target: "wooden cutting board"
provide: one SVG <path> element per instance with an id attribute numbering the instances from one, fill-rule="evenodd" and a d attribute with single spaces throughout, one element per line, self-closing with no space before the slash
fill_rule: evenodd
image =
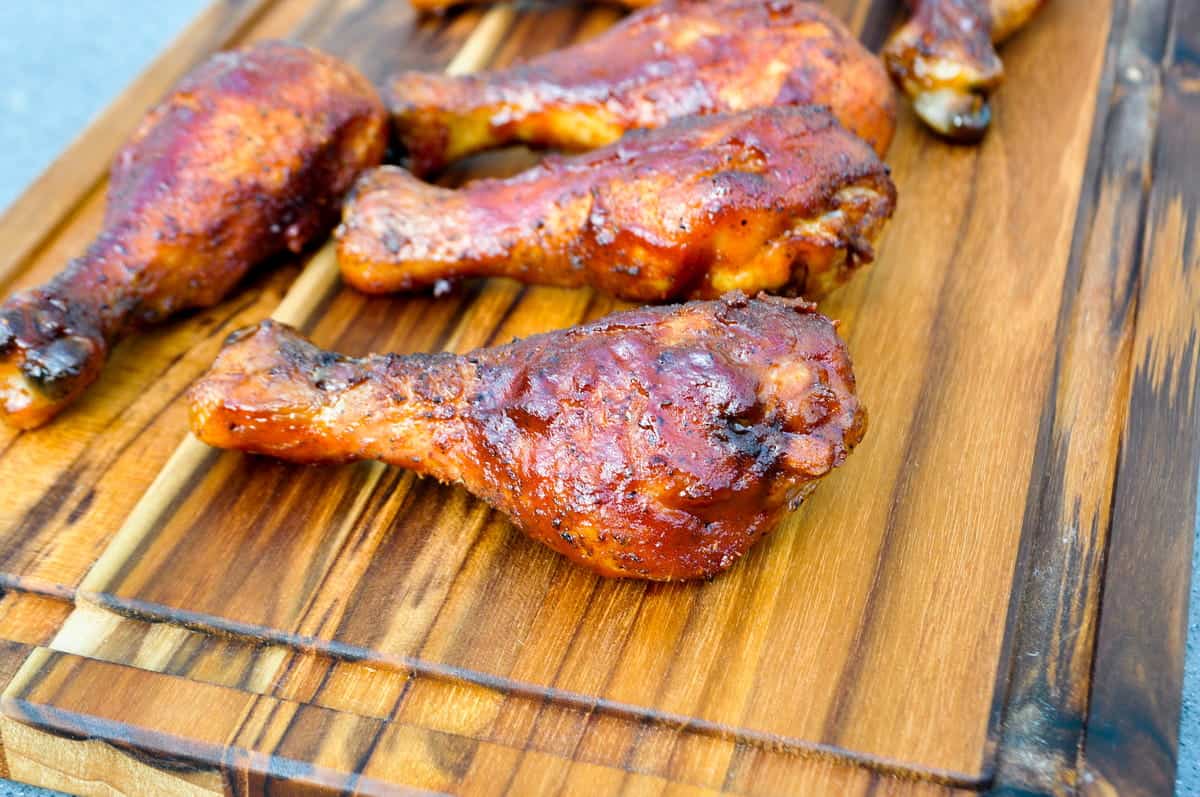
<path id="1" fill-rule="evenodd" d="M 706 584 L 651 585 L 598 579 L 527 539 L 466 493 L 375 464 L 306 469 L 204 448 L 186 437 L 182 390 L 208 366 L 228 331 L 273 313 L 300 325 L 321 344 L 344 352 L 465 350 L 595 318 L 619 306 L 600 295 L 489 280 L 444 297 L 368 298 L 336 285 L 328 251 L 264 267 L 229 301 L 119 345 L 102 379 L 77 407 L 38 432 L 0 431 L 0 641 L 2 775 L 74 792 L 151 794 L 441 791 L 458 793 L 807 794 L 935 794 L 980 790 L 1166 794 L 1174 774 L 1200 433 L 1200 222 L 1200 6 L 1178 0 L 1056 0 L 1003 51 L 1007 73 L 992 132 L 980 148 L 951 147 L 925 134 L 906 110 L 889 157 L 902 198 L 873 265 L 823 306 L 843 323 L 872 420 L 867 441 L 800 511 L 728 573 Z M 474 9 L 439 19 L 416 19 L 405 3 L 380 0 L 230 0 L 216 3 L 0 220 L 0 293 L 39 283 L 81 249 L 100 226 L 107 161 L 144 112 L 188 68 L 213 50 L 280 34 L 313 43 L 355 63 L 377 82 L 399 67 L 474 69 L 546 51 L 598 33 L 620 16 L 608 8 Z M 891 0 L 828 2 L 875 49 L 896 20 Z M 472 163 L 452 179 L 509 169 L 530 156 L 517 153 Z"/>

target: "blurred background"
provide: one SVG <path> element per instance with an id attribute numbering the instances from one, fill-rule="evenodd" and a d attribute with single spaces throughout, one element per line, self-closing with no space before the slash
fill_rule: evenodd
<path id="1" fill-rule="evenodd" d="M 207 0 L 72 0 L 68 3 L 19 2 L 4 0 L 0 7 L 0 141 L 0 208 L 5 208 L 59 153 L 145 66 L 207 4 Z"/>
<path id="2" fill-rule="evenodd" d="M 211 0 L 73 0 L 69 3 L 22 3 L 6 0 L 0 6 L 0 118 L 0 213 L 116 96 Z M 1192 587 L 1192 602 L 1177 791 L 1181 795 L 1200 795 L 1200 574 L 1200 546 L 1197 546 Z M 0 779 L 0 795 L 49 795 L 53 793 L 21 786 Z"/>

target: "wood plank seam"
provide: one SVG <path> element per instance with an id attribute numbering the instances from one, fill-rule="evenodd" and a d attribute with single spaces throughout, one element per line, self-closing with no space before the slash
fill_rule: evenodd
<path id="1" fill-rule="evenodd" d="M 161 607 L 99 594 L 79 593 L 79 611 L 85 608 L 154 624 L 169 623 L 189 631 L 242 640 L 252 645 L 264 642 L 347 661 L 366 662 L 406 670 L 415 675 L 448 683 L 471 684 L 532 701 L 554 702 L 583 712 L 613 716 L 639 724 L 648 724 L 688 731 L 759 748 L 859 765 L 881 774 L 965 788 L 985 787 L 986 779 L 959 772 L 909 764 L 832 745 L 698 719 L 689 716 L 500 677 L 485 672 L 431 662 L 410 656 L 383 656 L 371 649 L 231 622 L 214 622 L 212 617 Z M 13 694 L 29 690 L 46 661 L 31 659 L 9 686 Z M 81 651 L 77 641 L 54 639 L 48 645 L 46 651 Z"/>
<path id="2" fill-rule="evenodd" d="M 451 684 L 464 683 L 482 686 L 502 694 L 536 703 L 543 702 L 571 708 L 589 715 L 606 715 L 622 718 L 634 724 L 658 726 L 679 733 L 695 733 L 769 752 L 859 766 L 882 775 L 903 780 L 926 782 L 961 788 L 978 789 L 988 785 L 985 780 L 961 773 L 910 765 L 833 746 L 764 733 L 737 729 L 683 715 L 655 711 L 552 689 L 536 689 L 484 674 L 476 679 L 454 668 L 440 667 L 422 661 L 408 662 L 364 658 L 354 650 L 312 650 L 332 659 L 353 662 L 369 662 L 410 672 L 409 680 L 427 678 Z M 55 656 L 65 654 L 94 658 L 85 652 L 88 644 L 63 636 L 35 649 L 3 694 L 4 701 L 19 701 L 38 684 L 40 675 Z M 125 662 L 110 662 L 117 666 L 157 673 L 161 671 Z M 227 688 L 267 697 L 266 692 L 240 685 Z M 181 624 L 186 630 L 197 633 L 217 633 L 213 629 Z M 261 637 L 244 640 L 247 645 L 261 644 Z M 139 616 L 138 620 L 154 623 L 165 622 Z M 82 629 L 75 625 L 70 633 L 74 638 Z M 119 621 L 119 615 L 113 615 L 109 628 Z M 274 644 L 287 645 L 285 641 L 270 639 Z M 319 706 L 310 701 L 289 701 Z M 304 652 L 309 648 L 293 648 Z"/>
<path id="3" fill-rule="evenodd" d="M 83 718 L 60 710 L 16 700 L 4 700 L 6 716 L 0 717 L 0 733 L 11 728 L 27 729 L 56 736 L 77 737 L 78 744 L 107 746 L 114 754 L 138 760 L 130 747 L 155 755 L 152 767 L 167 774 L 190 773 L 220 774 L 211 762 L 219 760 L 262 760 L 265 775 L 283 787 L 300 784 L 339 792 L 380 796 L 397 794 L 395 785 L 354 773 L 349 774 L 310 763 L 273 754 L 269 756 L 243 748 L 220 748 L 165 734 L 142 732 L 122 724 L 92 717 Z M 444 794 L 421 789 L 406 789 L 405 794 Z M 23 716 L 22 720 L 15 719 L 9 712 Z"/>
<path id="4" fill-rule="evenodd" d="M 332 703 L 321 700 L 321 689 L 295 692 L 286 687 L 282 681 L 262 682 L 257 686 L 242 682 L 195 680 L 196 673 L 192 668 L 192 658 L 206 648 L 210 653 L 217 652 L 203 641 L 190 646 L 194 654 L 178 659 L 157 657 L 156 662 L 172 661 L 169 667 L 160 668 L 158 663 L 148 667 L 130 663 L 126 660 L 109 658 L 95 659 L 85 653 L 66 651 L 49 652 L 36 638 L 28 638 L 22 646 L 34 652 L 33 658 L 48 657 L 54 661 L 109 664 L 116 672 L 145 672 L 151 675 L 179 680 L 179 689 L 185 693 L 193 687 L 205 684 L 218 687 L 227 692 L 265 696 L 282 705 L 330 710 L 346 717 L 357 716 L 383 730 L 385 726 L 374 721 L 383 720 L 392 725 L 391 736 L 402 727 L 418 732 L 432 731 L 436 735 L 463 739 L 463 743 L 476 743 L 503 747 L 517 752 L 528 749 L 562 761 L 574 760 L 606 767 L 615 765 L 609 759 L 585 752 L 567 759 L 565 749 L 559 744 L 544 745 L 551 739 L 534 740 L 514 738 L 510 733 L 496 735 L 488 726 L 469 726 L 460 730 L 427 724 L 419 718 L 395 719 L 395 708 L 385 712 L 372 711 L 365 713 L 336 700 Z M 9 703 L 13 712 L 33 720 L 33 726 L 69 736 L 82 734 L 92 739 L 88 744 L 107 744 L 111 736 L 113 754 L 121 754 L 129 745 L 128 735 L 120 731 L 131 723 L 123 721 L 108 735 L 102 726 L 91 722 L 89 713 L 65 707 L 65 713 L 50 705 L 43 711 L 48 699 L 58 688 L 51 686 L 50 691 L 38 696 L 25 692 Z M 167 756 L 164 763 L 167 771 L 181 771 L 174 765 L 190 759 L 187 751 L 196 752 L 195 745 L 188 745 L 188 739 L 180 738 L 177 744 L 151 746 L 151 750 L 160 750 L 153 755 Z M 264 750 L 261 741 L 254 743 L 251 756 L 257 763 L 253 765 L 258 773 L 287 771 L 291 766 L 280 766 L 291 759 L 285 750 L 282 759 L 274 760 Z M 114 630 L 125 622 L 98 615 L 87 619 L 76 613 L 71 618 L 82 620 L 73 634 L 86 645 L 94 635 L 89 627 L 97 622 Z M 646 767 L 632 761 L 623 771 L 631 774 L 675 778 L 658 767 Z M 140 730 L 135 716 L 131 721 L 134 729 L 153 742 L 168 740 L 152 721 Z M 144 649 L 158 628 L 152 627 L 145 638 L 138 641 L 125 634 L 118 647 L 132 645 Z M 701 786 L 712 785 L 710 777 L 699 780 L 684 778 L 677 781 Z M 211 767 L 216 758 L 194 755 L 195 764 Z M 20 727 L 15 720 L 7 719 L 3 721 L 4 733 L 11 733 Z M 326 683 L 334 669 L 323 668 L 322 684 Z M 923 784 L 928 781 L 902 779 L 893 782 Z M 298 711 L 285 709 L 282 713 L 298 716 Z M 38 716 L 48 721 L 38 723 Z M 339 778 L 347 774 L 339 770 Z M 228 651 L 217 654 L 227 657 Z M 405 677 L 405 683 L 414 683 Z"/>

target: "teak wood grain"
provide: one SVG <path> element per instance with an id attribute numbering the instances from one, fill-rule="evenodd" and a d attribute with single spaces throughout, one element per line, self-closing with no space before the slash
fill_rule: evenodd
<path id="1" fill-rule="evenodd" d="M 790 520 L 726 575 L 702 584 L 652 585 L 596 579 L 535 544 L 466 493 L 375 464 L 309 470 L 205 448 L 186 435 L 181 395 L 233 328 L 271 314 L 301 326 L 321 344 L 349 353 L 469 349 L 598 317 L 620 305 L 595 293 L 480 281 L 444 297 L 367 298 L 337 285 L 329 249 L 264 266 L 228 301 L 118 346 L 107 373 L 79 406 L 38 432 L 0 434 L 0 670 L 4 772 L 19 779 L 84 793 L 394 792 L 712 794 L 946 794 L 958 790 L 1163 792 L 1173 774 L 1190 538 L 1200 440 L 1197 406 L 1196 161 L 1199 16 L 1190 4 L 1161 0 L 1057 0 L 1003 51 L 1007 75 L 993 131 L 979 149 L 948 146 L 928 136 L 905 111 L 889 157 L 902 198 L 873 265 L 823 306 L 843 323 L 873 425 L 864 445 Z M 612 7 L 485 8 L 420 20 L 401 1 L 263 0 L 216 4 L 0 222 L 0 285 L 43 281 L 96 232 L 103 206 L 103 171 L 125 132 L 181 71 L 212 49 L 287 34 L 351 60 L 376 82 L 398 67 L 466 69 L 539 53 L 600 32 L 620 16 Z M 876 49 L 898 13 L 890 0 L 831 0 L 827 3 Z M 517 152 L 473 160 L 446 179 L 510 171 L 533 157 Z"/>
<path id="2" fill-rule="evenodd" d="M 1076 772 L 1088 702 L 1103 567 L 1111 518 L 1118 449 L 1128 400 L 1138 276 L 1160 87 L 1160 63 L 1167 34 L 1170 3 L 1166 0 L 1139 0 L 1115 8 L 1106 69 L 1096 105 L 1091 162 L 1085 181 L 1056 337 L 1057 359 L 1052 390 L 1046 397 L 1023 534 L 1026 562 L 1059 561 L 1059 567 L 1024 567 L 1023 602 L 1016 629 L 998 773 L 1000 783 L 1043 791 L 1063 791 L 1078 787 Z M 1054 667 L 1045 665 L 1046 652 L 1052 652 Z"/>
<path id="3" fill-rule="evenodd" d="M 1161 102 L 1153 164 L 1155 177 L 1150 193 L 1138 287 L 1138 322 L 1133 340 L 1132 371 L 1117 476 L 1103 611 L 1097 641 L 1093 690 L 1084 755 L 1084 784 L 1091 793 L 1121 793 L 1140 790 L 1168 793 L 1176 770 L 1177 732 L 1187 629 L 1189 582 L 1188 561 L 1192 552 L 1200 452 L 1200 225 L 1200 163 L 1196 155 L 1200 125 L 1200 5 L 1174 2 L 1160 74 Z M 1152 495 L 1140 487 L 1148 481 L 1161 486 Z"/>

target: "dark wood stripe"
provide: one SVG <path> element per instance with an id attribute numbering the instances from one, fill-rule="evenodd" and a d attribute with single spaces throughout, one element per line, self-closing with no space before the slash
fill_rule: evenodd
<path id="1" fill-rule="evenodd" d="M 1186 637 L 1191 556 L 1197 519 L 1197 473 L 1200 466 L 1200 344 L 1195 323 L 1200 314 L 1200 174 L 1196 145 L 1200 122 L 1200 4 L 1177 0 L 1173 7 L 1157 145 L 1147 241 L 1143 254 L 1134 356 L 1135 365 L 1116 488 L 1084 755 L 1085 782 L 1126 794 L 1170 794 L 1174 784 Z"/>
<path id="2" fill-rule="evenodd" d="M 1121 3 L 1110 35 L 1104 79 L 1098 98 L 1091 150 L 1094 154 L 1085 178 L 1056 335 L 1056 359 L 1052 387 L 1043 409 L 1008 626 L 1011 633 L 1007 689 L 997 689 L 996 710 L 1000 712 L 999 753 L 995 789 L 1000 794 L 1067 793 L 1073 789 L 1084 727 L 1103 564 L 1114 478 L 1081 495 L 1076 474 L 1082 451 L 1103 451 L 1104 460 L 1088 463 L 1101 472 L 1115 471 L 1117 448 L 1105 446 L 1111 433 L 1102 420 L 1119 412 L 1127 396 L 1138 262 L 1143 242 L 1162 57 L 1169 13 L 1169 1 Z M 1083 391 L 1080 385 L 1103 386 L 1109 390 Z M 1108 287 L 1101 295 L 1092 289 L 1098 283 Z"/>

